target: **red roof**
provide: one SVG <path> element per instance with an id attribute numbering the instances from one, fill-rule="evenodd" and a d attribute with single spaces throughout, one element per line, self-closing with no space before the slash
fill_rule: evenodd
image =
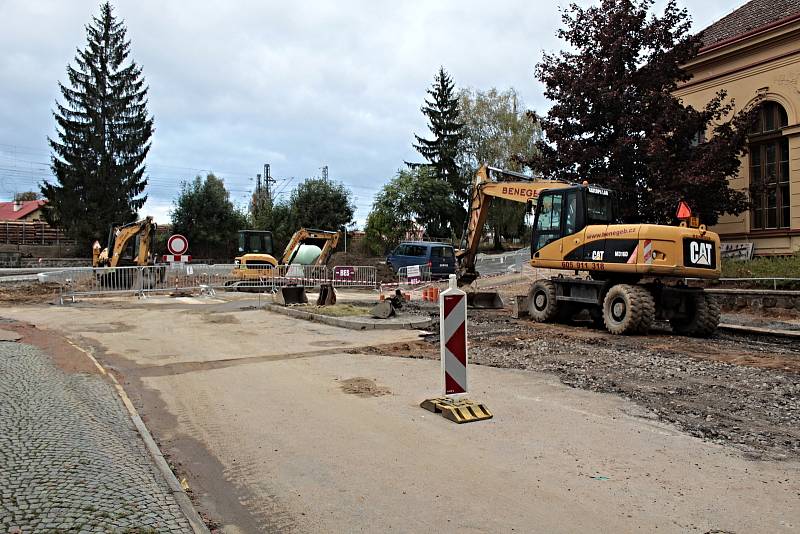
<path id="1" fill-rule="evenodd" d="M 709 47 L 773 24 L 800 13 L 800 0 L 751 0 L 745 4 L 709 26 L 702 31 L 702 43 L 704 47 Z"/>
<path id="2" fill-rule="evenodd" d="M 45 200 L 34 200 L 32 201 L 23 201 L 18 204 L 22 204 L 17 211 L 14 210 L 15 202 L 0 202 L 0 221 L 13 221 L 22 219 L 25 217 L 41 208 L 47 201 Z"/>

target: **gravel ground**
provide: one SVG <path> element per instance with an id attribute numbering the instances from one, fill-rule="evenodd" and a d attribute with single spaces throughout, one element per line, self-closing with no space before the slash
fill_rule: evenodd
<path id="1" fill-rule="evenodd" d="M 721 335 L 712 340 L 697 341 L 663 333 L 649 338 L 612 336 L 586 327 L 574 327 L 593 334 L 584 338 L 572 335 L 566 326 L 540 325 L 519 335 L 515 327 L 505 334 L 494 331 L 496 321 L 489 318 L 473 322 L 472 362 L 488 365 L 538 370 L 557 374 L 563 383 L 573 387 L 620 394 L 633 400 L 650 411 L 655 417 L 668 422 L 697 437 L 737 446 L 753 456 L 800 458 L 800 346 L 767 340 Z"/>
<path id="2" fill-rule="evenodd" d="M 596 391 L 619 394 L 634 401 L 644 408 L 645 416 L 668 422 L 690 434 L 708 440 L 734 446 L 753 458 L 800 459 L 800 344 L 795 340 L 764 336 L 744 336 L 719 333 L 711 339 L 696 339 L 670 335 L 666 324 L 647 336 L 614 336 L 586 325 L 537 324 L 524 319 L 514 320 L 507 311 L 486 311 L 470 310 L 468 324 L 470 363 L 553 373 L 568 386 Z M 438 358 L 438 334 L 433 333 L 417 344 L 400 344 L 394 347 L 371 349 L 367 351 L 406 357 Z M 439 332 L 437 323 L 428 330 Z"/>
<path id="3" fill-rule="evenodd" d="M 56 368 L 48 357 L 33 346 L 19 343 L 0 342 L 0 532 L 128 532 L 192 532 L 161 475 L 154 466 L 128 415 L 111 386 L 101 378 L 84 374 L 68 374 Z"/>

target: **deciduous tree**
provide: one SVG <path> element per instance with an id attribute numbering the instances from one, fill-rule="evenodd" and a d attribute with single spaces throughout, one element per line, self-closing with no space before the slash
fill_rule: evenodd
<path id="1" fill-rule="evenodd" d="M 685 199 L 706 224 L 715 224 L 722 213 L 741 213 L 747 206 L 746 195 L 729 187 L 728 178 L 737 172 L 746 142 L 746 131 L 751 119 L 746 110 L 735 114 L 733 104 L 722 90 L 701 110 L 685 105 L 674 94 L 680 83 L 689 80 L 690 75 L 681 67 L 696 56 L 701 45 L 701 36 L 690 34 L 690 19 L 685 9 L 679 9 L 674 0 L 669 0 L 661 14 L 652 14 L 653 0 L 602 0 L 595 6 L 583 8 L 573 4 L 562 13 L 563 27 L 557 35 L 567 43 L 569 49 L 556 54 L 546 54 L 536 70 L 537 76 L 545 85 L 545 94 L 554 104 L 542 122 L 548 141 L 541 143 L 540 168 L 549 175 L 576 181 L 587 180 L 616 190 L 621 198 L 622 214 L 626 219 L 670 223 L 679 199 Z"/>
<path id="2" fill-rule="evenodd" d="M 246 216 L 232 204 L 223 180 L 210 172 L 206 177 L 196 176 L 193 181 L 181 183 L 181 192 L 174 202 L 171 217 L 174 231 L 185 235 L 190 243 L 190 252 L 196 256 L 203 255 L 207 258 L 232 258 L 233 248 L 238 230 L 246 228 L 247 224 Z"/>
<path id="3" fill-rule="evenodd" d="M 519 172 L 530 172 L 530 168 L 523 162 L 534 160 L 539 151 L 537 144 L 542 138 L 540 125 L 535 115 L 525 109 L 524 103 L 513 88 L 503 91 L 493 88 L 486 91 L 471 89 L 462 89 L 459 93 L 461 116 L 464 123 L 464 136 L 463 147 L 460 153 L 460 168 L 469 176 L 474 175 L 480 165 L 484 164 Z M 493 199 L 487 222 L 493 232 L 495 249 L 502 248 L 500 237 L 518 237 L 524 233 L 525 205 L 502 199 Z"/>
<path id="4" fill-rule="evenodd" d="M 376 197 L 365 228 L 365 240 L 375 254 L 383 253 L 395 245 L 413 230 L 422 229 L 427 236 L 444 236 L 453 212 L 457 208 L 452 199 L 453 195 L 449 184 L 437 178 L 432 168 L 423 166 L 412 169 L 403 169 L 383 187 Z"/>

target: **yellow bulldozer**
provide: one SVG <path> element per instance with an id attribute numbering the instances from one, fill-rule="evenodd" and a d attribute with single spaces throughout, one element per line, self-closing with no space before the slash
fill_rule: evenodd
<path id="1" fill-rule="evenodd" d="M 239 231 L 239 254 L 234 261 L 233 280 L 226 285 L 237 290 L 258 291 L 271 286 L 268 282 L 276 276 L 292 276 L 291 267 L 285 272 L 280 272 L 277 268 L 284 265 L 297 265 L 300 274 L 303 265 L 325 265 L 338 244 L 339 232 L 301 228 L 293 234 L 280 259 L 274 257 L 272 232 L 266 231 L 245 230 Z M 289 284 L 280 287 L 276 299 L 283 304 L 301 303 L 308 302 L 303 286 Z"/>
<path id="2" fill-rule="evenodd" d="M 461 285 L 470 284 L 476 279 L 475 260 L 482 231 L 493 197 L 531 204 L 535 214 L 531 246 L 530 266 L 573 272 L 536 280 L 529 289 L 527 303 L 529 316 L 535 321 L 542 322 L 567 319 L 586 309 L 592 320 L 614 334 L 646 333 L 656 319 L 668 320 L 677 334 L 706 337 L 718 327 L 720 311 L 715 301 L 702 289 L 686 286 L 685 278 L 718 279 L 721 273 L 719 236 L 704 226 L 690 227 L 684 222 L 677 226 L 649 224 L 618 224 L 615 192 L 585 182 L 581 184 L 533 177 L 484 165 L 477 173 L 473 183 L 469 216 L 463 249 L 457 253 L 459 264 L 458 278 Z"/>

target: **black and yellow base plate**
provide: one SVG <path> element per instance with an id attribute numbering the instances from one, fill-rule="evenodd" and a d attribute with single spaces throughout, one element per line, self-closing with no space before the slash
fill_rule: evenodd
<path id="1" fill-rule="evenodd" d="M 483 404 L 472 401 L 468 399 L 452 399 L 445 397 L 440 397 L 425 400 L 419 405 L 423 408 L 434 413 L 440 413 L 445 418 L 459 424 L 491 419 L 493 416 Z"/>

